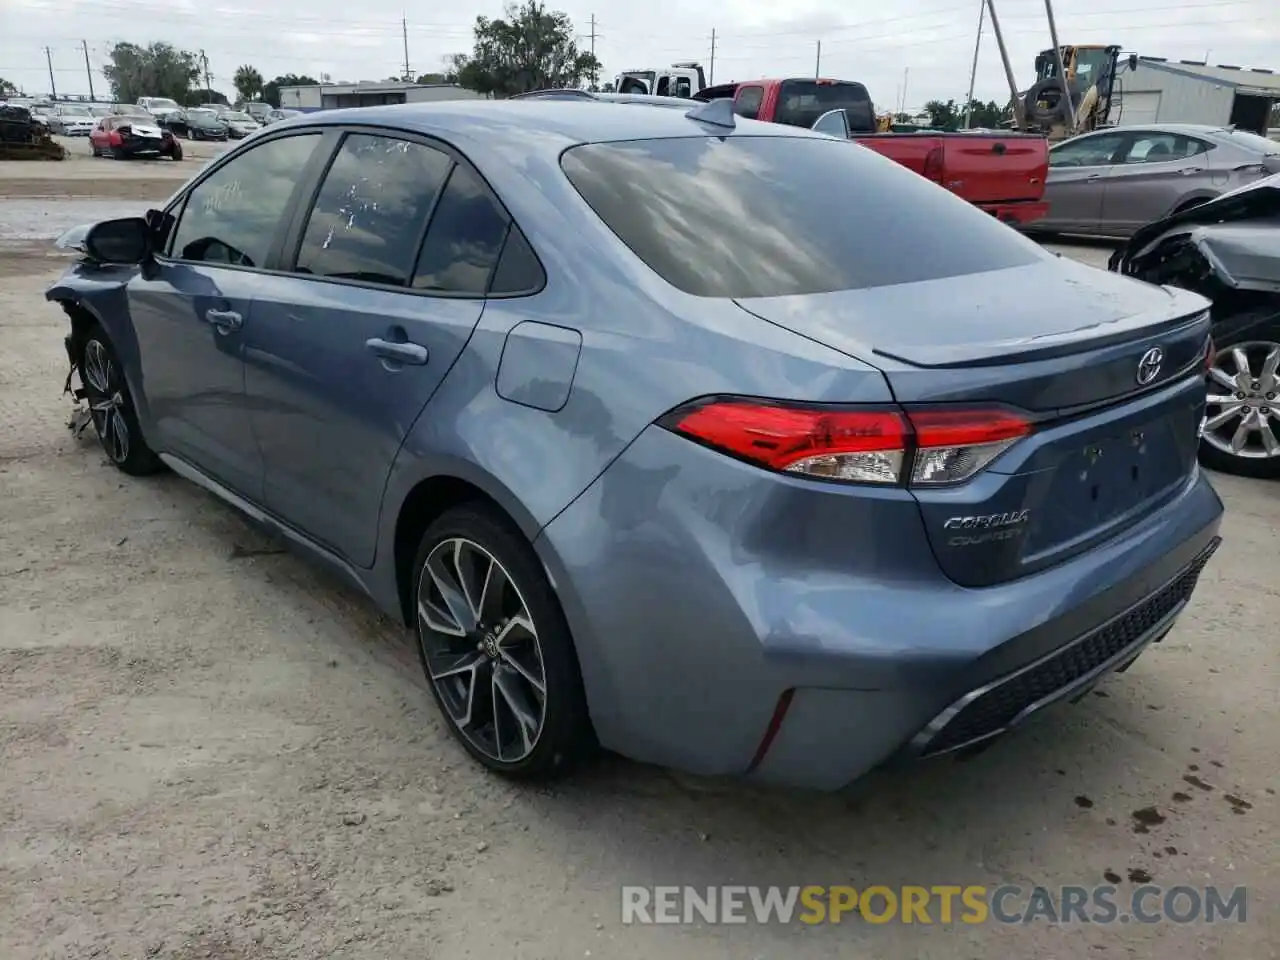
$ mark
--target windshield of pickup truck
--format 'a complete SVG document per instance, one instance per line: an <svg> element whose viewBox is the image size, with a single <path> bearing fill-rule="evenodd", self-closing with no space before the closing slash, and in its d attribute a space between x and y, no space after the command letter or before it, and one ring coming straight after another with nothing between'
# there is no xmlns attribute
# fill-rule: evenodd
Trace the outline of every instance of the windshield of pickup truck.
<svg viewBox="0 0 1280 960"><path fill-rule="evenodd" d="M1031 264L1044 257L1037 246L988 215L909 170L859 145L822 136L745 136L695 137L587 144L568 149L560 160L568 179L607 226L649 267L674 287L696 296L744 298L812 294L945 278Z"/></svg>
<svg viewBox="0 0 1280 960"><path fill-rule="evenodd" d="M854 132L875 132L875 122L873 106L866 88L860 83L793 79L784 81L780 88L774 122L809 128L824 114L835 109L845 109L851 128Z"/></svg>

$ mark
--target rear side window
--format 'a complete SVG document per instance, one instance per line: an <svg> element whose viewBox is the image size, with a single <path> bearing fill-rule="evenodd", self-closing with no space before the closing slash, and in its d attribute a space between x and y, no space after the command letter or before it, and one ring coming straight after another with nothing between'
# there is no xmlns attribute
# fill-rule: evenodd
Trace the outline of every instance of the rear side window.
<svg viewBox="0 0 1280 960"><path fill-rule="evenodd" d="M860 83L810 80L787 80L780 85L775 122L809 128L824 114L833 109L845 109L852 131L873 131L875 127L873 106L866 88Z"/></svg>
<svg viewBox="0 0 1280 960"><path fill-rule="evenodd" d="M297 257L296 272L327 278L359 281L404 287L409 281L417 249L435 201L453 162L450 157L428 146L388 137L354 134L346 136L324 179L308 221Z"/></svg>
<svg viewBox="0 0 1280 960"><path fill-rule="evenodd" d="M561 163L570 181L610 229L653 270L678 289L698 296L744 298L822 293L973 274L1032 263L1044 257L1038 247L989 216L914 173L854 143L818 137L731 136L726 138L681 138L581 145L564 152Z"/></svg>
<svg viewBox="0 0 1280 960"><path fill-rule="evenodd" d="M414 272L412 285L415 289L443 293L483 295L506 236L508 217L498 206L477 174L467 166L457 165L454 169L434 214Z"/></svg>

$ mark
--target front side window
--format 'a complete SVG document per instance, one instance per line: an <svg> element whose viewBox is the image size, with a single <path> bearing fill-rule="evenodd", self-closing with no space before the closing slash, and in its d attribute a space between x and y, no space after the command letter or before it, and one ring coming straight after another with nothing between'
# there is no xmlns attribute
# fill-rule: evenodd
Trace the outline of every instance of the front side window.
<svg viewBox="0 0 1280 960"><path fill-rule="evenodd" d="M389 137L353 134L346 137L326 176L310 215L297 257L296 272L321 277L368 282L403 287L408 283L418 246L436 199L453 162L445 153L424 145Z"/></svg>
<svg viewBox="0 0 1280 960"><path fill-rule="evenodd" d="M194 187L189 193L174 234L171 256L178 260L227 264L249 267L262 267L268 257L275 233L288 206L298 178L320 140L320 133L309 133L264 142L231 159Z"/></svg>
<svg viewBox="0 0 1280 960"><path fill-rule="evenodd" d="M745 298L811 294L945 278L1031 264L1044 254L989 215L945 192L927 180L861 146L824 137L732 136L694 137L588 144L570 148L560 161L569 180L604 223L649 267L674 287L697 296Z"/></svg>

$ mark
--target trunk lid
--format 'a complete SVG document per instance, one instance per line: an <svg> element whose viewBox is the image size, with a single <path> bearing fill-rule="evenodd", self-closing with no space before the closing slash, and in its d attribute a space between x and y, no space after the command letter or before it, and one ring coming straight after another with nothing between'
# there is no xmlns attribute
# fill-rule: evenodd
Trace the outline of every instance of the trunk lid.
<svg viewBox="0 0 1280 960"><path fill-rule="evenodd" d="M948 487L913 487L938 562L950 578L964 586L981 587L1010 580L1062 562L1141 520L1177 494L1193 475L1205 394L1203 360L1209 331L1208 302L1194 294L1143 284L1077 264L1048 258L1030 266L917 283L807 296L741 300L738 305L764 319L877 366L883 372L897 400L906 406L942 404L1015 407L1035 422L1035 429L968 482Z"/></svg>
<svg viewBox="0 0 1280 960"><path fill-rule="evenodd" d="M942 186L972 203L1009 202L1040 200L1043 196L1048 170L1048 143L1043 137L1024 134L981 134L957 133L943 135Z"/></svg>

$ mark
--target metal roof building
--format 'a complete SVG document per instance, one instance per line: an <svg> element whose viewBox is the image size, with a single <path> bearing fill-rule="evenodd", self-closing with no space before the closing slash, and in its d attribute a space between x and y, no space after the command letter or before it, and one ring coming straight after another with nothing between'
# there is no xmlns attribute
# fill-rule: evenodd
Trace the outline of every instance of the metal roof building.
<svg viewBox="0 0 1280 960"><path fill-rule="evenodd" d="M391 81L363 81L356 83L328 83L306 86L290 86L280 87L280 107L307 112L317 110L461 99L486 99L484 95L454 84L422 84Z"/></svg>
<svg viewBox="0 0 1280 960"><path fill-rule="evenodd" d="M1271 70L1249 69L1228 65L1213 65L1192 61L1173 61L1152 57L1140 57L1135 71L1124 70L1117 78L1120 96L1111 118L1112 122L1125 126L1163 122L1201 123L1222 126L1230 124L1266 135L1271 106L1280 99L1280 76Z"/></svg>

